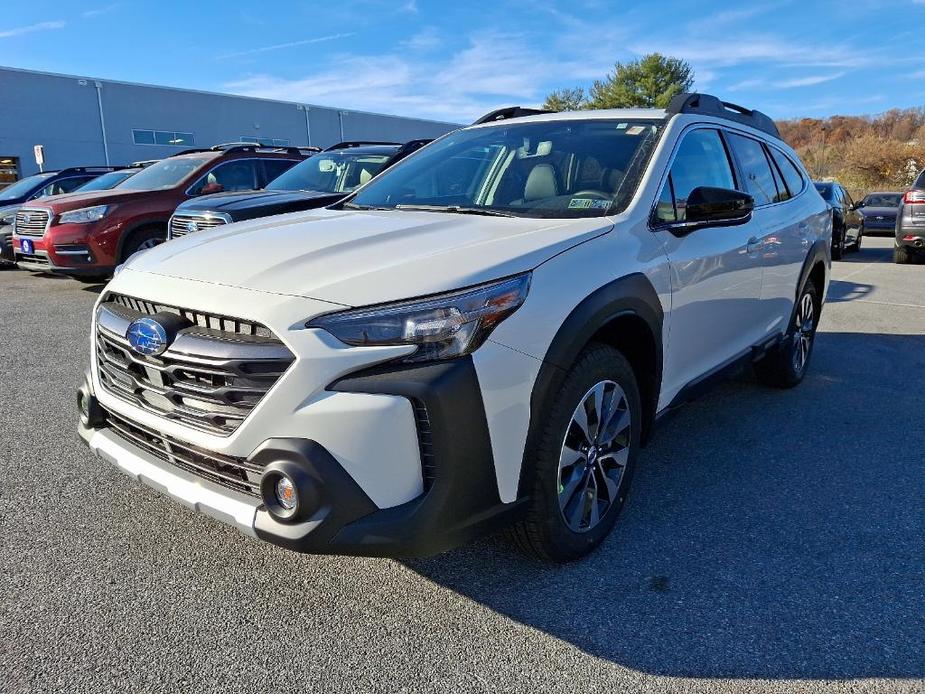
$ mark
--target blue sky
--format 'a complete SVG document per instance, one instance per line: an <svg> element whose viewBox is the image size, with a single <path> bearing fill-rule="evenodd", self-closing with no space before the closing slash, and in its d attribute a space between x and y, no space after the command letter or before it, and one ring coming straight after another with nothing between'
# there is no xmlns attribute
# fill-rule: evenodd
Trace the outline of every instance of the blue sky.
<svg viewBox="0 0 925 694"><path fill-rule="evenodd" d="M698 89L782 117L869 113L925 104L925 0L776 1L755 3L710 0L666 2L604 2L597 0L494 0L490 2L441 2L426 0L331 0L327 2L179 1L92 0L87 2L5 0L0 8L0 65L249 95L462 122L501 105L540 103L551 88L588 84L620 62L654 51L687 59L695 69Z"/></svg>

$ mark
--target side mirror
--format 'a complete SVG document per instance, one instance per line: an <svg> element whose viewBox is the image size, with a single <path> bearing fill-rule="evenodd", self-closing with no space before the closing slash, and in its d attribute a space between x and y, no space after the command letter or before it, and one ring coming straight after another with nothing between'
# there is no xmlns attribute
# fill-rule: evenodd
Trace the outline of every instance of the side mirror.
<svg viewBox="0 0 925 694"><path fill-rule="evenodd" d="M693 189L687 198L685 220L668 226L671 230L677 233L685 234L700 228L719 226L731 226L743 224L750 220L754 209L754 198L749 194L736 190L704 186Z"/></svg>
<svg viewBox="0 0 925 694"><path fill-rule="evenodd" d="M206 184L201 190L200 195L207 195L216 193L223 192L224 188L222 184L215 182Z"/></svg>

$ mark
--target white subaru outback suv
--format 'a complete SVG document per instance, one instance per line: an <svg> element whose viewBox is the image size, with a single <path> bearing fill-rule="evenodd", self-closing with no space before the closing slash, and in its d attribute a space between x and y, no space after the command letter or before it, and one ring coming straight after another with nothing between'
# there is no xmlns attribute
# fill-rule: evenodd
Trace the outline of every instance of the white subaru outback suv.
<svg viewBox="0 0 925 694"><path fill-rule="evenodd" d="M424 148L332 208L237 223L167 243L132 258L105 289L94 310L90 372L79 392L80 434L93 452L143 483L258 538L302 552L400 556L432 554L503 525L525 549L559 562L586 555L611 532L626 497L637 459L659 415L697 394L715 375L748 361L767 384L788 388L802 381L830 275L830 214L799 161L767 116L699 94L684 94L664 110L605 110L509 117L519 111L495 113Z"/></svg>

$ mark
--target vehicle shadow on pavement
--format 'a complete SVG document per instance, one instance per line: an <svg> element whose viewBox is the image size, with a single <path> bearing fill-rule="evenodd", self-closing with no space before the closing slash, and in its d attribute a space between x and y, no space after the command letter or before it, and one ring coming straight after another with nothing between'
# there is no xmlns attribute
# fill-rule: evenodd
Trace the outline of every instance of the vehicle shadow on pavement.
<svg viewBox="0 0 925 694"><path fill-rule="evenodd" d="M834 303L847 302L863 298L871 294L874 289L873 285L842 280L831 280L826 298L826 303Z"/></svg>
<svg viewBox="0 0 925 694"><path fill-rule="evenodd" d="M412 570L517 621L568 642L588 653L646 673L671 676L782 679L912 678L925 676L925 659L922 655L925 516L922 512L925 435L915 418L923 412L925 397L908 375L925 373L925 335L819 334L808 379L794 391L765 389L746 378L728 383L663 423L641 458L630 501L614 534L602 548L582 562L556 567L526 558L498 537L485 540L434 558L404 562Z"/></svg>

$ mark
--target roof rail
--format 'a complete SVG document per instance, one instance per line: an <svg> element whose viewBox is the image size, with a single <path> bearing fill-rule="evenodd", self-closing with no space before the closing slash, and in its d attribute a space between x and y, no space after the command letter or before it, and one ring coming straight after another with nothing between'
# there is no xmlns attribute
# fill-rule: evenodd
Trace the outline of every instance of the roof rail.
<svg viewBox="0 0 925 694"><path fill-rule="evenodd" d="M721 118L739 123L762 131L778 139L782 139L776 124L768 115L756 110L751 110L733 103L722 101L713 95L697 93L682 93L672 99L666 111L669 116L682 113L706 115Z"/></svg>
<svg viewBox="0 0 925 694"><path fill-rule="evenodd" d="M397 142L379 141L345 141L329 146L322 151L328 151L365 146L375 146L380 145L385 146L389 146L393 145L397 146L401 144Z"/></svg>
<svg viewBox="0 0 925 694"><path fill-rule="evenodd" d="M56 171L56 173L61 174L84 173L105 173L114 171L117 167L109 166L82 166L78 167L68 167Z"/></svg>
<svg viewBox="0 0 925 694"><path fill-rule="evenodd" d="M145 168L161 160L157 159L152 159L150 160L141 160L130 163L121 168Z"/></svg>
<svg viewBox="0 0 925 694"><path fill-rule="evenodd" d="M393 154L389 158L383 166L382 170L386 169L423 147L434 141L431 137L427 139L419 139L411 140L405 143Z"/></svg>
<svg viewBox="0 0 925 694"><path fill-rule="evenodd" d="M223 143L214 146L205 151L221 151L225 152L234 151L254 151L261 150L267 152L282 153L299 156L306 156L305 147L286 146L264 145L259 143L241 142L233 142L229 143Z"/></svg>
<svg viewBox="0 0 925 694"><path fill-rule="evenodd" d="M204 153L214 151L209 148L192 148L173 153L167 156L169 157L180 156L189 154L200 153Z"/></svg>
<svg viewBox="0 0 925 694"><path fill-rule="evenodd" d="M474 121L472 125L477 125L490 122L522 117L557 112L553 110L543 109L528 108L517 106L513 106L495 110Z"/></svg>

